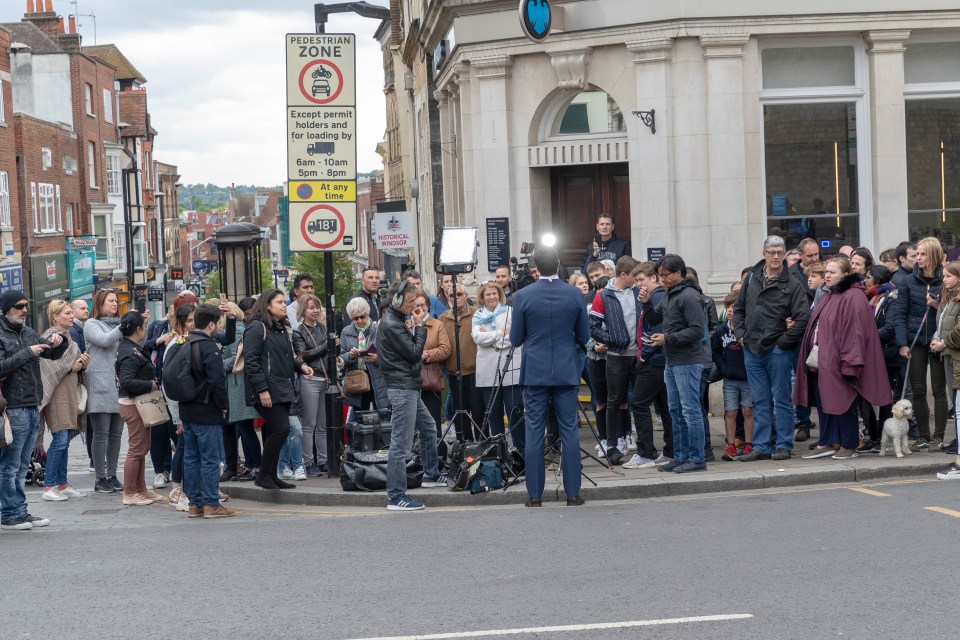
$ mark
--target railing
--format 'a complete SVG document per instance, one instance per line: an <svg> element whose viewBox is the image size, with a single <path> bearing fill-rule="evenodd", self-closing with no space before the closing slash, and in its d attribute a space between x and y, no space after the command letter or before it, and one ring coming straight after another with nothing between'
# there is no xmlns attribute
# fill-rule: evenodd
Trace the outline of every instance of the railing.
<svg viewBox="0 0 960 640"><path fill-rule="evenodd" d="M550 142L528 147L528 167L566 166L573 165L625 162L629 160L628 149L628 141L624 139L609 139L607 140L576 140L557 142Z"/></svg>

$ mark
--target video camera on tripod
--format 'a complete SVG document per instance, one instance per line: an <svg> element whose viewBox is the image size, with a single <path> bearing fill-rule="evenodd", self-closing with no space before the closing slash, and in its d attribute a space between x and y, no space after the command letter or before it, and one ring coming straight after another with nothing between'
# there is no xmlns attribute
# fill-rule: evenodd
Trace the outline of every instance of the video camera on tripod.
<svg viewBox="0 0 960 640"><path fill-rule="evenodd" d="M532 273L530 262L531 257L539 243L531 242L522 242L520 246L520 258L510 256L511 274L511 279L509 283L509 288L512 294L536 281ZM552 247L556 244L556 238L553 234L549 233L544 235L539 244L543 246Z"/></svg>

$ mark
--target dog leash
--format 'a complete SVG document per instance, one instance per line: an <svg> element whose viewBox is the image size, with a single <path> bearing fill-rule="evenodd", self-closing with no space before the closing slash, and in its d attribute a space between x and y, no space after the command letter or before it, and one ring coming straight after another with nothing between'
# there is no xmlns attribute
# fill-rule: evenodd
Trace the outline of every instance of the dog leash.
<svg viewBox="0 0 960 640"><path fill-rule="evenodd" d="M905 372L900 399L901 400L905 399L906 388L909 377L909 361L912 356L912 351L919 338L920 332L924 329L926 320L930 309L929 305L926 309L921 321L920 325L910 345L909 349L910 353L907 357L907 370Z"/></svg>

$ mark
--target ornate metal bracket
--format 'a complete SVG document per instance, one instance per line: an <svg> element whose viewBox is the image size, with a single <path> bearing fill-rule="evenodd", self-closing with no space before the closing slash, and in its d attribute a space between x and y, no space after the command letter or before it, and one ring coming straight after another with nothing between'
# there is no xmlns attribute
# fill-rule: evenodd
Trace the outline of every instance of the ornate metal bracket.
<svg viewBox="0 0 960 640"><path fill-rule="evenodd" d="M656 134L655 117L655 110L653 109L647 111L633 111L632 114L640 118L644 125L648 126L653 134Z"/></svg>

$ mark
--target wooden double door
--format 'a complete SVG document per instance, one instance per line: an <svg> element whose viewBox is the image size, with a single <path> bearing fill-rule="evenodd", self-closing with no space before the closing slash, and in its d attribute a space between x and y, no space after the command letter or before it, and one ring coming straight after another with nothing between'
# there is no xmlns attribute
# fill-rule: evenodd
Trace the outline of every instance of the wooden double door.
<svg viewBox="0 0 960 640"><path fill-rule="evenodd" d="M552 216L553 233L558 237L561 261L572 273L581 266L585 250L596 232L596 218L602 212L614 215L616 236L625 240L630 240L630 205L629 172L627 162L569 167L551 168Z"/></svg>

